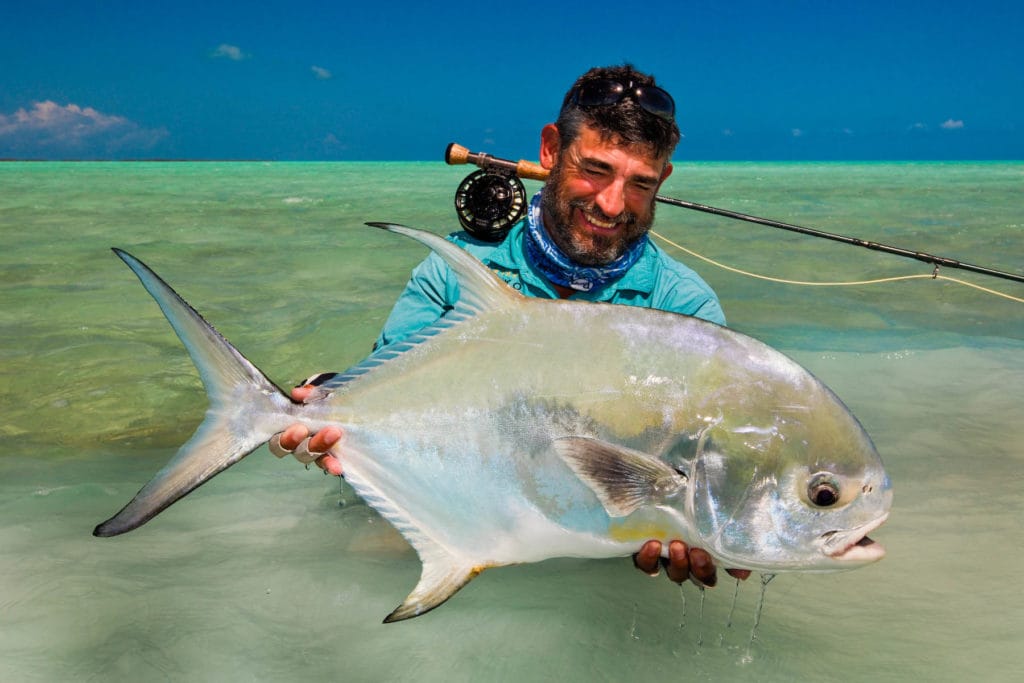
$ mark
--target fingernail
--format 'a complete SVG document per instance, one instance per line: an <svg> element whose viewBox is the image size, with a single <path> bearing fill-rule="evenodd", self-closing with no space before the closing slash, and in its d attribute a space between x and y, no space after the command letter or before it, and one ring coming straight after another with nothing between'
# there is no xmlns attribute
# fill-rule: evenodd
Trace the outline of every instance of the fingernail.
<svg viewBox="0 0 1024 683"><path fill-rule="evenodd" d="M640 565L637 560L638 560L639 553L635 553L632 557L634 566L636 568L643 572L649 576L654 577L658 576L660 573L659 563L655 562L653 569L649 569Z"/></svg>

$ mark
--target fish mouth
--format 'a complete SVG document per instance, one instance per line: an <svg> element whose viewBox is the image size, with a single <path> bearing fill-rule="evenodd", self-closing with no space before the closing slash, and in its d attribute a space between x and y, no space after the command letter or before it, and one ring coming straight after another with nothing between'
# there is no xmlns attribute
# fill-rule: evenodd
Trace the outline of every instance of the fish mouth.
<svg viewBox="0 0 1024 683"><path fill-rule="evenodd" d="M835 560L846 563L863 564L879 560L885 555L886 551L884 547L866 535L881 526L888 518L889 512L869 523L853 529L829 531L822 535L823 546L822 551L828 556Z"/></svg>

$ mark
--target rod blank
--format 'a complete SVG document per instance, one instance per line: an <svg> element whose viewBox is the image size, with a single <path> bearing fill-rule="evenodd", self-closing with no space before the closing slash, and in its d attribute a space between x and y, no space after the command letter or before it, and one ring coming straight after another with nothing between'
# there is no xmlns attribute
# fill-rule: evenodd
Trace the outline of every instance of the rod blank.
<svg viewBox="0 0 1024 683"><path fill-rule="evenodd" d="M832 233L738 212L665 196L657 195L655 201L674 206L757 224L848 244L916 260L938 267L954 268L1018 282L1024 282L1024 275L1017 274L963 262L955 259L889 245L853 237ZM445 159L449 165L471 163L485 170L489 168L515 172L519 177L543 181L547 179L549 171L537 164L523 160L516 162L499 158L483 153L474 153L455 143L451 143L446 150Z"/></svg>

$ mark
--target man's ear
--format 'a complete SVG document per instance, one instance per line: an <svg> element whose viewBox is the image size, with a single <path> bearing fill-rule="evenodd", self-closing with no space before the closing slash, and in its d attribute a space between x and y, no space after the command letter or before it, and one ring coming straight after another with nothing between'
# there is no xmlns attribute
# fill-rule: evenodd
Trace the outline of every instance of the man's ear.
<svg viewBox="0 0 1024 683"><path fill-rule="evenodd" d="M556 125L552 123L544 126L541 132L540 161L540 165L544 168L549 170L554 167L555 163L559 156L561 144L560 135Z"/></svg>
<svg viewBox="0 0 1024 683"><path fill-rule="evenodd" d="M671 162L666 162L661 174L657 187L655 190L656 195L660 190L661 186L666 179L670 176L673 171L673 166Z"/></svg>

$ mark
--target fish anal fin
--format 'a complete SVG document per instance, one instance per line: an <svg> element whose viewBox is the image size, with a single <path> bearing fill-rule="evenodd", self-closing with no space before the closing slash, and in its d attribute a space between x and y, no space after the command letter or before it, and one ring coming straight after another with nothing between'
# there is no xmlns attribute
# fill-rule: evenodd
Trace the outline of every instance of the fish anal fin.
<svg viewBox="0 0 1024 683"><path fill-rule="evenodd" d="M421 526L405 507L375 486L364 474L357 465L350 466L346 463L346 479L353 487L358 495L380 513L415 549L422 564L421 575L416 587L395 610L384 619L384 624L419 616L441 605L487 567L494 566L494 562L453 549L442 542ZM353 451L359 461L367 456Z"/></svg>
<svg viewBox="0 0 1024 683"><path fill-rule="evenodd" d="M420 580L416 587L397 608L384 619L385 624L420 616L442 604L486 568L480 565L470 566L446 563L442 564L436 561L424 562Z"/></svg>
<svg viewBox="0 0 1024 683"><path fill-rule="evenodd" d="M609 515L613 517L625 517L643 506L660 504L677 495L685 488L687 478L662 461L650 455L597 439L581 437L566 437L554 440L555 450L580 479L595 493Z"/></svg>

